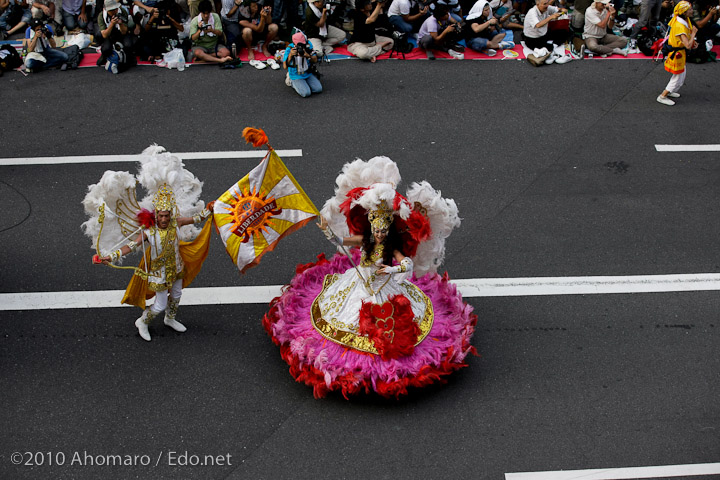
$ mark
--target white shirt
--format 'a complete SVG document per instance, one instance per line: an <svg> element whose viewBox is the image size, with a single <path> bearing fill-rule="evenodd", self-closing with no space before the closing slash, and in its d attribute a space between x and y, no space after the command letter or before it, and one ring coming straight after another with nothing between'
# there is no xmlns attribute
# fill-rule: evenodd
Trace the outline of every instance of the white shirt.
<svg viewBox="0 0 720 480"><path fill-rule="evenodd" d="M411 0L394 0L388 10L387 15L390 16L396 16L409 15L411 8Z"/></svg>
<svg viewBox="0 0 720 480"><path fill-rule="evenodd" d="M238 20L238 13L239 7L232 16L228 17L227 15L229 11L233 8L235 0L221 0L222 4L221 13L222 18L232 21L237 22Z"/></svg>
<svg viewBox="0 0 720 480"><path fill-rule="evenodd" d="M524 27L523 31L525 36L532 38L540 38L547 34L548 26L547 24L540 28L535 28L536 25L560 10L554 6L548 6L548 7L544 14L540 12L536 5L526 13L526 16L524 22Z"/></svg>
<svg viewBox="0 0 720 480"><path fill-rule="evenodd" d="M598 26L599 23L603 20L605 16L610 14L606 11L598 12L593 3L590 7L588 7L585 13L585 22L584 26L583 39L590 37L597 38L602 38L607 34L607 30Z"/></svg>

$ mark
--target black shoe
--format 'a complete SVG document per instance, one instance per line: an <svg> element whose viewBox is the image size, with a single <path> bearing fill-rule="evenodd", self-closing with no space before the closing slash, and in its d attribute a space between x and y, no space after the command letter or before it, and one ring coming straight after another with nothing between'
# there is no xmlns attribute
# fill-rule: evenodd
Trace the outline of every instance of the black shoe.
<svg viewBox="0 0 720 480"><path fill-rule="evenodd" d="M107 61L107 59L101 55L98 59L96 63L96 66L104 66Z"/></svg>

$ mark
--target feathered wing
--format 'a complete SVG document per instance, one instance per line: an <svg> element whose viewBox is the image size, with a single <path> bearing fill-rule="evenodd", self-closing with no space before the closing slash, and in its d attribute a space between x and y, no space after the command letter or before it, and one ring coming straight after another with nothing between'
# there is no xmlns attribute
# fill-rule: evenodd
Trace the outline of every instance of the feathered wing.
<svg viewBox="0 0 720 480"><path fill-rule="evenodd" d="M191 216L201 211L205 205L200 199L203 183L193 174L185 168L181 160L167 151L162 146L154 145L144 150L140 158L140 170L137 176L138 182L143 186L147 193L139 205L149 210L153 210L152 202L154 194L158 191L163 184L167 183L174 193L178 209L178 215L182 217ZM193 225L188 225L180 228L180 236L182 241L189 241L195 238L201 229Z"/></svg>
<svg viewBox="0 0 720 480"><path fill-rule="evenodd" d="M412 183L408 189L406 197L416 211L420 211L428 218L432 232L430 239L420 243L413 259L415 272L418 277L430 272L436 272L438 267L442 264L445 254L445 241L454 229L460 226L461 220L458 214L458 209L453 199L444 199L439 191L435 190L427 181Z"/></svg>
<svg viewBox="0 0 720 480"><path fill-rule="evenodd" d="M335 195L326 201L321 211L321 215L326 218L330 227L341 238L350 234L347 220L340 207L347 199L347 194L352 190L358 188L365 188L377 183L389 183L395 189L402 179L397 166L390 158L383 156L376 156L367 161L357 159L344 165L342 171L336 180Z"/></svg>
<svg viewBox="0 0 720 480"><path fill-rule="evenodd" d="M139 232L139 226L135 217L140 209L137 202L135 192L136 180L134 176L128 172L108 171L104 172L99 182L88 187L88 192L83 201L84 209L89 218L82 226L83 231L92 241L91 248L95 249L98 244L98 236L100 236L99 251L101 256L105 256L136 237ZM104 204L104 221L100 223L100 208Z"/></svg>

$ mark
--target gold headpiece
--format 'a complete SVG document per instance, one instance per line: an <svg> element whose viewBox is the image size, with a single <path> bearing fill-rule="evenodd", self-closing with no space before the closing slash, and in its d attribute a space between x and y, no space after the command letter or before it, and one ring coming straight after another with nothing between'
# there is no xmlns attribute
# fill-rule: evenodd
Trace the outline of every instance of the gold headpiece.
<svg viewBox="0 0 720 480"><path fill-rule="evenodd" d="M393 220L393 211L388 207L386 202L383 199L378 206L378 208L374 210L370 210L368 214L368 219L371 225L372 230L387 230L389 227Z"/></svg>
<svg viewBox="0 0 720 480"><path fill-rule="evenodd" d="M153 200L153 204L156 211L169 211L174 212L176 207L176 203L175 198L173 192L167 184L163 184L154 196Z"/></svg>

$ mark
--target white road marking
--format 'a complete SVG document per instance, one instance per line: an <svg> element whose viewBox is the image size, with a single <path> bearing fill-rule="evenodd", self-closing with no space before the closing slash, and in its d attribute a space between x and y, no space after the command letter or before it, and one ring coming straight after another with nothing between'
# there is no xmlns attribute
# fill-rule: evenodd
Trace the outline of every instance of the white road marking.
<svg viewBox="0 0 720 480"><path fill-rule="evenodd" d="M55 165L66 164L99 163L138 162L141 155L97 155L94 156L38 157L14 158L0 158L0 166L23 165ZM262 158L268 153L263 148L258 150L240 151L196 152L171 152L182 160L234 159L255 158ZM302 149L290 149L288 150L276 150L277 154L282 158L297 157L302 157Z"/></svg>
<svg viewBox="0 0 720 480"><path fill-rule="evenodd" d="M655 147L657 152L711 152L720 151L720 144L694 145L680 145L656 144Z"/></svg>
<svg viewBox="0 0 720 480"><path fill-rule="evenodd" d="M654 275L632 276L560 277L466 279L452 281L464 298L554 295L615 294L720 290L720 273L703 274ZM0 311L119 307L124 290L105 290L99 291L37 292L23 293L0 293ZM184 305L251 304L265 304L281 294L281 285L260 286L210 287L188 288L184 290L182 301Z"/></svg>
<svg viewBox="0 0 720 480"><path fill-rule="evenodd" d="M537 472L505 473L506 480L619 480L653 478L663 478L685 476L698 476L720 474L720 463L709 463L705 464L672 465L662 466L636 467L600 469Z"/></svg>

